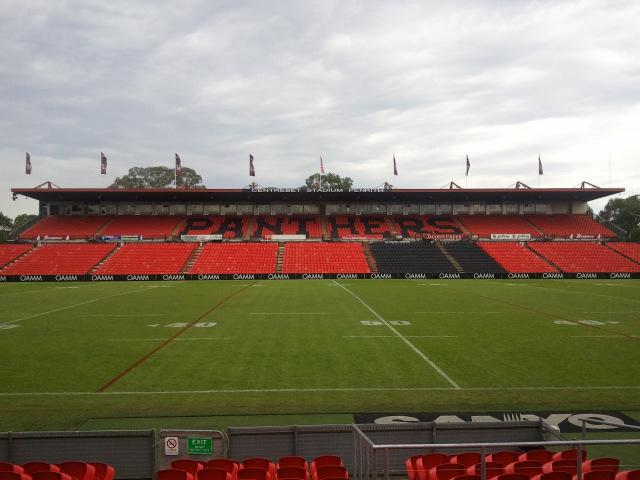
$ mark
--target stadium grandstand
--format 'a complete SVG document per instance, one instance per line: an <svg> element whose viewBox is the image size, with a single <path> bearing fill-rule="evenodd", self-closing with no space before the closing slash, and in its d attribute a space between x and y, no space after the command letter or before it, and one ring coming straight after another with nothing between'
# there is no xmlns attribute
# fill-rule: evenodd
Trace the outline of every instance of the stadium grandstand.
<svg viewBox="0 0 640 480"><path fill-rule="evenodd" d="M373 189L313 190L266 188L253 184L241 189L65 189L47 183L35 188L13 188L14 199L21 195L40 201L39 217L10 234L10 244L0 246L0 277L2 281L93 280L231 279L249 275L255 278L293 279L300 278L406 278L639 278L640 256L638 245L627 241L627 233L591 214L587 202L621 193L625 189L596 187L586 182L575 188L539 189L521 185L507 189L463 189L456 186L440 189L396 189L389 185Z"/></svg>

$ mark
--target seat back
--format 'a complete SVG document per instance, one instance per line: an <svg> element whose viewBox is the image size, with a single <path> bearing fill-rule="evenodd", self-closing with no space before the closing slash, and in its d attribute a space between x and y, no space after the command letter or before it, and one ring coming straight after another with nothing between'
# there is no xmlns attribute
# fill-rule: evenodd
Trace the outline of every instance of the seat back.
<svg viewBox="0 0 640 480"><path fill-rule="evenodd" d="M56 472L60 470L58 466L46 462L38 461L32 461L21 465L26 475L33 476L34 473L45 471L51 471Z"/></svg>
<svg viewBox="0 0 640 480"><path fill-rule="evenodd" d="M94 467L96 480L113 480L115 475L115 469L111 466L105 463L101 462L89 462Z"/></svg>
<svg viewBox="0 0 640 480"><path fill-rule="evenodd" d="M280 458L277 463L276 468L293 467L300 467L306 470L309 468L308 463L304 457L298 456L286 456Z"/></svg>
<svg viewBox="0 0 640 480"><path fill-rule="evenodd" d="M525 474L530 477L543 473L542 468L542 463L538 461L534 460L523 460L511 463L505 466L504 473L521 473Z"/></svg>
<svg viewBox="0 0 640 480"><path fill-rule="evenodd" d="M87 463L82 462L78 461L68 461L57 464L57 465L61 472L68 474L70 476L75 480L95 480L95 467Z"/></svg>
<svg viewBox="0 0 640 480"><path fill-rule="evenodd" d="M276 473L276 480L283 480L287 479L294 480L309 480L309 472L305 468L293 466L277 468Z"/></svg>
<svg viewBox="0 0 640 480"><path fill-rule="evenodd" d="M193 476L188 472L182 469L178 469L168 468L170 469L165 469L157 471L157 480L193 480Z"/></svg>
<svg viewBox="0 0 640 480"><path fill-rule="evenodd" d="M197 471L195 479L198 480L233 480L234 478L230 473L225 470L218 468L204 468Z"/></svg>

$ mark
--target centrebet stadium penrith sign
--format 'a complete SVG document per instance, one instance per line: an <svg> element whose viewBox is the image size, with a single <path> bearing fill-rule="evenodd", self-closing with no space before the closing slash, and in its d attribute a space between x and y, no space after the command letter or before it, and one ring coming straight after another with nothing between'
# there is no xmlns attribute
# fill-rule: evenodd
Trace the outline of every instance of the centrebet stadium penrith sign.
<svg viewBox="0 0 640 480"><path fill-rule="evenodd" d="M569 273L555 273L392 273L369 273L365 274L345 273L331 273L321 274L317 273L285 274L280 273L266 274L143 274L119 275L0 275L0 282L98 282L121 281L183 281L252 280L354 280L358 279L369 280L403 279L412 280L441 280L474 279L524 280L535 279L599 279L603 280L620 279L640 279L640 272L629 273L625 272Z"/></svg>

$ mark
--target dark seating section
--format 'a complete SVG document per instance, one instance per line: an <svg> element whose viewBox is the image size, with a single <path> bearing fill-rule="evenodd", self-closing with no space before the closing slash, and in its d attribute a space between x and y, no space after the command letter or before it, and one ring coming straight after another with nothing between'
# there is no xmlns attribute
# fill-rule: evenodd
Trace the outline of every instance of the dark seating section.
<svg viewBox="0 0 640 480"><path fill-rule="evenodd" d="M497 262L476 243L468 243L448 243L444 245L446 252L452 256L464 272L489 273L504 273L505 269Z"/></svg>
<svg viewBox="0 0 640 480"><path fill-rule="evenodd" d="M353 238L358 239L373 239L381 240L384 238L390 238L393 234L385 216L332 215L326 218L327 226L330 237L334 239L340 238L345 239Z"/></svg>
<svg viewBox="0 0 640 480"><path fill-rule="evenodd" d="M271 239L273 235L305 235L306 238L322 238L322 231L321 218L318 216L259 216L255 218L252 230L252 237L256 238Z"/></svg>
<svg viewBox="0 0 640 480"><path fill-rule="evenodd" d="M433 243L371 243L370 250L378 270L381 273L455 273L459 271L456 268L449 260L437 244Z"/></svg>

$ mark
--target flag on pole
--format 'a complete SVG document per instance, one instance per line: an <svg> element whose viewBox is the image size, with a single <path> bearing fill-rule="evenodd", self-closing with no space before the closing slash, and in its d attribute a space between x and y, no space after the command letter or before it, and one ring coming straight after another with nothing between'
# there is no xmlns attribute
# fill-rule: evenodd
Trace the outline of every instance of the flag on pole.
<svg viewBox="0 0 640 480"><path fill-rule="evenodd" d="M182 170L181 164L181 160L178 154L176 152L175 157L175 171L176 175L180 175Z"/></svg>
<svg viewBox="0 0 640 480"><path fill-rule="evenodd" d="M540 156L539 154L538 164L539 170L538 174L541 175L543 175L543 169Z"/></svg>
<svg viewBox="0 0 640 480"><path fill-rule="evenodd" d="M398 175L397 166L395 156L394 154L393 159L393 173L396 177Z"/></svg>
<svg viewBox="0 0 640 480"><path fill-rule="evenodd" d="M250 154L249 161L249 175L251 176L255 176L255 175L254 162L253 164L254 159L253 155Z"/></svg>
<svg viewBox="0 0 640 480"><path fill-rule="evenodd" d="M323 160L321 156L320 158L320 172L321 174L325 174L324 166L323 165Z"/></svg>
<svg viewBox="0 0 640 480"><path fill-rule="evenodd" d="M32 167L29 153L26 153L26 161L25 172L30 175L32 170Z"/></svg>
<svg viewBox="0 0 640 480"><path fill-rule="evenodd" d="M470 167L470 162L467 154L466 159L466 171L465 176L468 176L469 171Z"/></svg>
<svg viewBox="0 0 640 480"><path fill-rule="evenodd" d="M101 174L106 174L107 172L107 157L101 151Z"/></svg>

